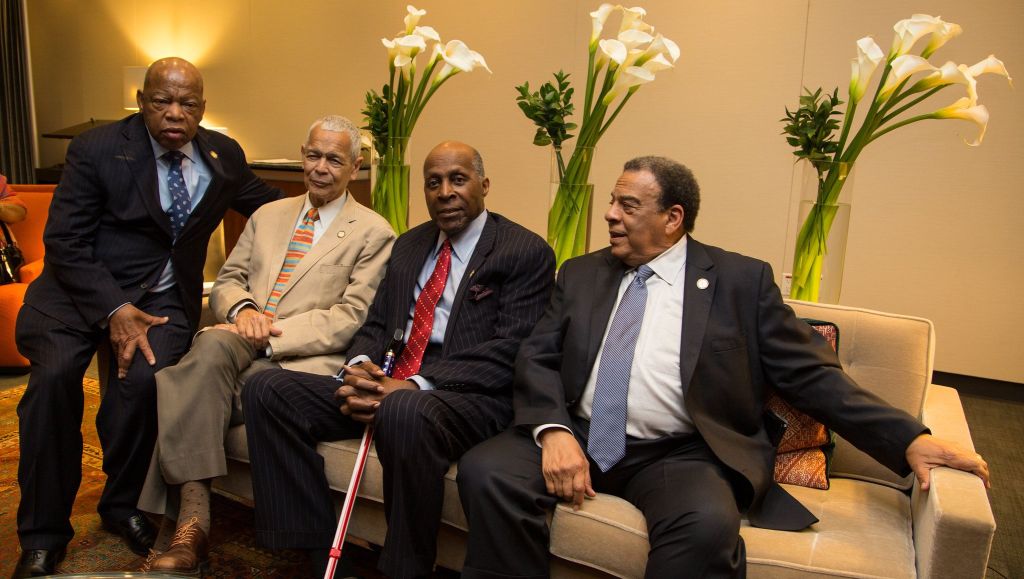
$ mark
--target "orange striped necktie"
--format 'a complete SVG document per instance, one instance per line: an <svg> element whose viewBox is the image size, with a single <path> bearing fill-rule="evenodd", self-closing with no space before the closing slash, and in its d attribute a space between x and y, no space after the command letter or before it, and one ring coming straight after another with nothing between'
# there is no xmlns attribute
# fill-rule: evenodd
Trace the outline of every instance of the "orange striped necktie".
<svg viewBox="0 0 1024 579"><path fill-rule="evenodd" d="M318 209L310 208L294 232L288 247L282 268L273 287L263 312L267 316L271 318L275 317L278 303L285 288L288 284L294 270L302 258L312 248L314 233L314 222L319 220Z"/></svg>

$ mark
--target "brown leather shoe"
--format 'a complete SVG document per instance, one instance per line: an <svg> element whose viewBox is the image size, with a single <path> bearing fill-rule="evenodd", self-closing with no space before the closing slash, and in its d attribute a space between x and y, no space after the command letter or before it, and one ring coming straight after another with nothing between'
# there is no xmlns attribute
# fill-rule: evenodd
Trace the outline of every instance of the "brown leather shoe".
<svg viewBox="0 0 1024 579"><path fill-rule="evenodd" d="M154 558L149 565L149 570L153 572L170 572L187 575L201 577L207 561L208 551L208 539L205 532L198 525L198 519L194 517L183 525L178 527L167 550Z"/></svg>

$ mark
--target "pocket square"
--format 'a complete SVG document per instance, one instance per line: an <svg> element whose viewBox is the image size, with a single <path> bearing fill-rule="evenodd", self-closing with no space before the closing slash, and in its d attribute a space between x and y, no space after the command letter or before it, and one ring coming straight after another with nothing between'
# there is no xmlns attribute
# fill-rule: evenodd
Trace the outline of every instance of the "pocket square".
<svg viewBox="0 0 1024 579"><path fill-rule="evenodd" d="M478 284L474 284L469 289L469 299L473 301L480 301L493 293L493 290L485 286Z"/></svg>

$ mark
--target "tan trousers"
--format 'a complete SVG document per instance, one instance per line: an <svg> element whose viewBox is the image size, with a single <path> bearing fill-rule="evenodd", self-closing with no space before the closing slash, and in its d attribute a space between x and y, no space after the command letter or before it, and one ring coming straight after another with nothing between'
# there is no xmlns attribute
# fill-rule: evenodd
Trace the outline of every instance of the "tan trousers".
<svg viewBox="0 0 1024 579"><path fill-rule="evenodd" d="M167 485L179 485L185 482L209 479L226 475L228 470L223 441L230 427L244 422L240 394L245 381L253 374L280 366L264 358L256 358L253 347L238 335L226 330L209 329L197 335L190 350L178 364L164 369L156 374L157 408L159 432L148 474L139 501L139 508L148 512L172 515L175 508L168 509Z"/></svg>

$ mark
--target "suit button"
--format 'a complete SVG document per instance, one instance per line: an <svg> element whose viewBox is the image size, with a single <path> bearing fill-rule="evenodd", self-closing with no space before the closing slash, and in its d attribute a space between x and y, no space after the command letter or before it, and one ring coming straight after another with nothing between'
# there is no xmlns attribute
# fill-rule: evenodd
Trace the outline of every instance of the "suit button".
<svg viewBox="0 0 1024 579"><path fill-rule="evenodd" d="M140 286L141 289L148 289L149 285L150 284L143 282Z"/></svg>

